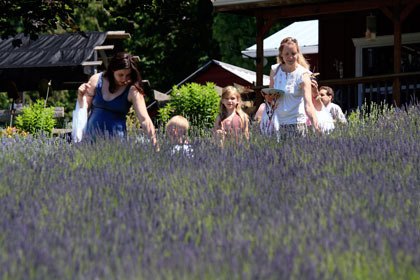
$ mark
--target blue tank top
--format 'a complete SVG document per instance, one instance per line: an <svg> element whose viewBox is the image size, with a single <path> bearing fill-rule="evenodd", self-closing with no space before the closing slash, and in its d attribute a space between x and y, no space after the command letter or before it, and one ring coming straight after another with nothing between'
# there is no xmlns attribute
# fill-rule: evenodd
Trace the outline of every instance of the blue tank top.
<svg viewBox="0 0 420 280"><path fill-rule="evenodd" d="M87 125L87 135L94 135L100 133L108 134L111 136L122 136L126 134L126 117L132 104L128 100L128 96L130 87L128 86L121 95L110 101L104 100L102 94L103 76L101 72L95 91L95 95L92 101L92 106Z"/></svg>

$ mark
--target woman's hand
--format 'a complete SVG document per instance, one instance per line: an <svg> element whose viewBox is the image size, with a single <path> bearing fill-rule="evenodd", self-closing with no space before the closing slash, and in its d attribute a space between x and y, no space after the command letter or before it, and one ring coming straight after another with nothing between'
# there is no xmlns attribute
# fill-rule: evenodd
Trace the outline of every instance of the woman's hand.
<svg viewBox="0 0 420 280"><path fill-rule="evenodd" d="M312 91L318 92L318 84L316 80L314 79L309 80L311 81L311 85Z"/></svg>
<svg viewBox="0 0 420 280"><path fill-rule="evenodd" d="M309 118L313 127L317 133L320 133L321 130L320 130L317 117L316 114L316 110L314 105L312 101L312 91L314 86L318 86L317 82L314 80L310 80L309 75L304 75L303 80L302 88L304 92L304 102L305 110L306 114ZM316 90L317 92L317 87Z"/></svg>
<svg viewBox="0 0 420 280"><path fill-rule="evenodd" d="M227 132L222 129L217 129L216 132L219 136L224 136L226 133Z"/></svg>
<svg viewBox="0 0 420 280"><path fill-rule="evenodd" d="M89 100L87 99L91 99L91 97L90 93L92 88L90 84L88 83L84 83L78 87L78 94L77 99L79 103L80 108L89 107Z"/></svg>
<svg viewBox="0 0 420 280"><path fill-rule="evenodd" d="M155 128L147 110L145 101L144 96L140 93L136 87L131 86L129 94L128 99L133 105L137 117L141 124L142 129L144 129L150 138L153 145L158 152L160 148L158 145L155 130Z"/></svg>
<svg viewBox="0 0 420 280"><path fill-rule="evenodd" d="M78 95L81 96L87 95L90 96L92 91L92 85L91 87L90 83L83 83L83 84L79 86L78 91Z"/></svg>
<svg viewBox="0 0 420 280"><path fill-rule="evenodd" d="M85 106L89 109L91 106L93 98L95 94L95 90L100 74L98 73L90 77L89 81L86 83L81 84L78 89L77 99L81 108L85 107Z"/></svg>

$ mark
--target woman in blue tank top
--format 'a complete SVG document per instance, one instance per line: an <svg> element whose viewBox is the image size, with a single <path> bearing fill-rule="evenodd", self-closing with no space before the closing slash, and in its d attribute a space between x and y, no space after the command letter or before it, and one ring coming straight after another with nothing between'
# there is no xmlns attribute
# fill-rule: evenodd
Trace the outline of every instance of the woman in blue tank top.
<svg viewBox="0 0 420 280"><path fill-rule="evenodd" d="M86 132L89 136L100 134L112 136L120 136L126 134L126 117L131 106L133 106L137 116L141 123L142 127L147 133L151 139L153 144L156 144L155 129L153 124L147 112L141 80L140 74L133 56L127 53L122 52L116 54L110 61L108 68L105 72L94 74L89 80L89 82L81 85L78 90L78 102L81 107L87 106L89 114Z"/></svg>

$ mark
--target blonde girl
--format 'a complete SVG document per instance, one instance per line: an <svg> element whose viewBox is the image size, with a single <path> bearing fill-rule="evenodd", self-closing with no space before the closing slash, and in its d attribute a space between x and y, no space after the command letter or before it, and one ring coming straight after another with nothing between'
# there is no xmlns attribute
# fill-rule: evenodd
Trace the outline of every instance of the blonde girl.
<svg viewBox="0 0 420 280"><path fill-rule="evenodd" d="M237 140L243 136L247 139L249 139L249 120L248 116L242 109L242 105L241 96L237 88L232 86L227 86L223 88L220 103L220 107L219 114L216 119L214 129L216 133L222 140L226 137L231 137Z"/></svg>

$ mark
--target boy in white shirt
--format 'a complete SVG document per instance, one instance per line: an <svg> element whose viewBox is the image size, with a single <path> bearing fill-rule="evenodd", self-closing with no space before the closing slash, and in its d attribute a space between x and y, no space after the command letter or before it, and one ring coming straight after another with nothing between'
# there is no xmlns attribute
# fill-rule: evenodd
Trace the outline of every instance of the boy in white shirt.
<svg viewBox="0 0 420 280"><path fill-rule="evenodd" d="M334 92L331 87L326 86L322 86L319 88L319 92L322 101L327 110L329 111L333 118L335 122L338 122L343 124L347 124L347 121L345 116L340 106L334 103L332 103L334 96Z"/></svg>
<svg viewBox="0 0 420 280"><path fill-rule="evenodd" d="M190 126L188 121L184 116L176 115L171 118L166 125L166 133L169 139L169 141L172 146L171 154L183 153L185 155L192 157L192 153L193 151L191 146L188 142L188 131Z"/></svg>

